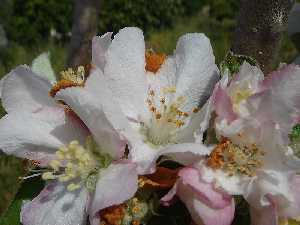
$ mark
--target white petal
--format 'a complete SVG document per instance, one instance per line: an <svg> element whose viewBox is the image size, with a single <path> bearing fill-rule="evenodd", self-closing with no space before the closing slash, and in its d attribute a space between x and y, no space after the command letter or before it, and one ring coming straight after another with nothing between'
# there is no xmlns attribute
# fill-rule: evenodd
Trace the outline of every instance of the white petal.
<svg viewBox="0 0 300 225"><path fill-rule="evenodd" d="M117 99L123 111L127 117L138 119L140 115L144 115L146 112L146 103L145 103L147 92L147 88L145 66L145 45L142 31L137 28L124 28L117 33L107 51L105 68L104 73L109 80L108 81L114 95Z"/></svg>
<svg viewBox="0 0 300 225"><path fill-rule="evenodd" d="M95 36L92 41L92 63L102 70L103 72L106 61L105 55L107 50L111 43L111 40L112 32L109 32L101 36Z"/></svg>
<svg viewBox="0 0 300 225"><path fill-rule="evenodd" d="M190 115L190 121L188 122L188 126L182 129L178 134L177 138L178 142L191 142L202 143L203 141L203 136L204 132L208 129L213 109L213 104L212 98L210 98L201 109L198 113L194 113Z"/></svg>
<svg viewBox="0 0 300 225"><path fill-rule="evenodd" d="M23 225L85 225L87 220L86 207L87 200L88 194L86 190L82 188L73 192L67 191L66 187L60 183L52 183L47 185L43 191L34 199L30 202L26 203L22 208L21 213L21 221Z"/></svg>
<svg viewBox="0 0 300 225"><path fill-rule="evenodd" d="M176 76L177 74L177 89L176 96L183 96L187 97L186 104L184 108L185 111L191 111L195 107L203 105L210 95L215 84L219 78L217 65L216 67L215 62L215 58L213 54L209 39L203 34L193 33L184 35L180 38L177 44L175 55L177 67Z"/></svg>
<svg viewBox="0 0 300 225"><path fill-rule="evenodd" d="M56 107L55 101L50 97L48 93L51 88L51 83L47 80L34 74L28 67L24 66L19 66L14 70L9 73L4 79L2 90L2 103L5 109L9 113L15 111L25 111L32 112L40 109L46 106L51 107Z"/></svg>
<svg viewBox="0 0 300 225"><path fill-rule="evenodd" d="M160 155L165 155L170 157L175 161L180 163L184 165L189 165L194 163L198 161L205 156L209 155L212 150L215 147L213 146L208 147L202 144L194 143L180 143L182 144L177 144L171 145L160 151Z"/></svg>
<svg viewBox="0 0 300 225"><path fill-rule="evenodd" d="M56 77L53 69L51 65L50 58L50 53L48 52L44 52L46 53L43 53L33 60L31 68L33 72L42 77L48 80L52 83L55 83L56 81Z"/></svg>
<svg viewBox="0 0 300 225"><path fill-rule="evenodd" d="M125 149L125 142L122 137L123 133L116 129L121 129L123 125L122 121L128 126L126 117L119 119L122 115L122 113L116 104L112 101L110 93L106 93L109 91L105 85L105 81L100 74L103 73L99 70L95 70L90 75L86 83L84 88L78 87L68 88L57 93L56 98L64 101L70 106L86 125L94 136L95 140L101 148L104 151L110 154L114 158L118 158L122 157ZM114 128L112 121L119 124Z"/></svg>
<svg viewBox="0 0 300 225"><path fill-rule="evenodd" d="M77 140L83 143L87 134L86 130L76 119L66 115L63 109L59 109L49 108L34 114L28 113L9 113L0 120L0 147L5 153L36 160L42 159L46 160L47 157L52 155L59 147L66 145L73 140Z"/></svg>
<svg viewBox="0 0 300 225"><path fill-rule="evenodd" d="M164 97L166 105L171 104L170 103L174 96L174 94L166 94L162 91L167 88L172 87L176 87L176 63L174 58L172 57L168 57L162 65L160 69L155 73L154 73L147 71L146 75L149 88L155 92L155 94L154 98L156 106L160 105L160 101L162 97Z"/></svg>
<svg viewBox="0 0 300 225"><path fill-rule="evenodd" d="M266 171L258 171L256 176L249 185L247 191L244 195L245 199L248 201L251 206L257 209L260 209L271 204L266 197L269 193L272 196L276 196L282 199L285 205L286 204L293 201L293 193L291 193L289 185L289 179L290 177L288 173L285 173L273 171L269 171L265 170Z"/></svg>
<svg viewBox="0 0 300 225"><path fill-rule="evenodd" d="M112 164L107 168L101 171L94 195L91 201L91 207L89 210L90 218L91 222L93 219L100 210L113 205L117 205L122 203L132 197L133 197L138 188L137 181L138 177L137 176L136 168L135 164L129 163L123 162L125 163Z"/></svg>
<svg viewBox="0 0 300 225"><path fill-rule="evenodd" d="M160 150L153 147L151 147L146 143L144 143L142 139L133 139L133 141L131 141L130 150L130 160L135 163L137 164L137 168L139 176L140 175L149 174L155 172L155 163L159 156Z"/></svg>

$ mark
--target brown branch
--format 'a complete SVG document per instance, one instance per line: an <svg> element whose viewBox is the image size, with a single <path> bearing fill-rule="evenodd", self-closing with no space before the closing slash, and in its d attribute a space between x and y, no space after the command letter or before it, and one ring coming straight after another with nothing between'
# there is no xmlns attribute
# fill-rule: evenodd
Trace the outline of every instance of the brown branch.
<svg viewBox="0 0 300 225"><path fill-rule="evenodd" d="M81 65L85 65L91 62L91 43L93 36L95 36L97 32L97 24L99 15L100 5L101 0L75 0L75 9L73 15L73 19L72 34L70 48L67 63L67 67L75 67Z"/></svg>
<svg viewBox="0 0 300 225"><path fill-rule="evenodd" d="M277 57L283 32L286 27L289 12L293 4L293 0L240 0L240 11L238 19L238 25L235 32L232 52L239 54L250 56L256 59L264 72L269 73L272 69L275 61Z"/></svg>

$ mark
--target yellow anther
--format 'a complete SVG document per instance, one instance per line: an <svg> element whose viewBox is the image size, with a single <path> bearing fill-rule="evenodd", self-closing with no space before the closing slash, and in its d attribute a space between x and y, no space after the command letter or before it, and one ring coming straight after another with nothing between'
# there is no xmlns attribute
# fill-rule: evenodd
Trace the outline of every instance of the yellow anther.
<svg viewBox="0 0 300 225"><path fill-rule="evenodd" d="M55 179L56 178L55 175L54 176L52 172L46 172L42 174L42 179L47 180Z"/></svg>
<svg viewBox="0 0 300 225"><path fill-rule="evenodd" d="M198 113L200 109L198 108L194 108L193 111L193 113Z"/></svg>
<svg viewBox="0 0 300 225"><path fill-rule="evenodd" d="M150 111L152 112L156 112L156 107L152 106L151 108L150 106Z"/></svg>
<svg viewBox="0 0 300 225"><path fill-rule="evenodd" d="M56 160L51 160L49 164L51 168L53 168L54 171L58 171L60 166L61 166L61 165L60 161Z"/></svg>
<svg viewBox="0 0 300 225"><path fill-rule="evenodd" d="M72 178L70 176L66 175L62 175L60 176L59 176L58 180L61 182L66 182L71 180Z"/></svg>
<svg viewBox="0 0 300 225"><path fill-rule="evenodd" d="M155 115L156 119L159 119L157 120L161 119L162 115L159 113L158 113Z"/></svg>
<svg viewBox="0 0 300 225"><path fill-rule="evenodd" d="M212 151L207 162L209 166L214 169L218 169L220 168L226 171L230 175L239 174L243 174L251 177L255 175L256 169L262 167L261 155L262 157L262 151L255 146L257 145L243 146L239 146L232 143L229 140L225 139Z"/></svg>
<svg viewBox="0 0 300 225"><path fill-rule="evenodd" d="M178 120L176 122L175 120L176 127L179 128L185 124L184 121Z"/></svg>
<svg viewBox="0 0 300 225"><path fill-rule="evenodd" d="M132 200L133 203L136 204L138 203L138 198L134 197Z"/></svg>
<svg viewBox="0 0 300 225"><path fill-rule="evenodd" d="M68 191L74 191L80 188L82 186L80 184L76 184L72 183L68 185L67 188Z"/></svg>
<svg viewBox="0 0 300 225"><path fill-rule="evenodd" d="M76 73L72 68L68 68L67 70L61 72L61 75L62 79L66 80L71 81L77 84L82 84L84 82L85 76L84 78L85 72L85 70L83 66L78 66Z"/></svg>
<svg viewBox="0 0 300 225"><path fill-rule="evenodd" d="M133 214L134 213L138 213L140 210L141 209L137 206L134 206L132 209Z"/></svg>
<svg viewBox="0 0 300 225"><path fill-rule="evenodd" d="M163 94L174 93L176 92L176 87L174 86L171 86L163 88L162 92L163 90Z"/></svg>
<svg viewBox="0 0 300 225"><path fill-rule="evenodd" d="M79 147L75 149L75 156L78 160L79 159L83 156L85 152L84 148L80 147Z"/></svg>
<svg viewBox="0 0 300 225"><path fill-rule="evenodd" d="M150 96L155 96L155 94L154 90L150 90L149 93Z"/></svg>
<svg viewBox="0 0 300 225"><path fill-rule="evenodd" d="M58 151L54 154L56 154L56 156L59 160L63 160L65 157L64 152L62 151Z"/></svg>

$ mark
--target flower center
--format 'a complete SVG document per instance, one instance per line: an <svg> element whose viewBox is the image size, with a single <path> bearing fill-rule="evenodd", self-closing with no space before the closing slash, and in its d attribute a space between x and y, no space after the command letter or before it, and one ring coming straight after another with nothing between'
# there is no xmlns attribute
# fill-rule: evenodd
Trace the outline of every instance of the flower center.
<svg viewBox="0 0 300 225"><path fill-rule="evenodd" d="M299 158L300 158L300 124L295 125L292 129L292 131L289 136L290 140L290 146L292 149L295 155Z"/></svg>
<svg viewBox="0 0 300 225"><path fill-rule="evenodd" d="M176 87L167 87L162 90L162 97L156 96L155 90L149 90L147 101L148 108L151 114L151 120L147 123L141 123L141 132L146 136L146 141L156 146L165 145L169 143L174 143L176 140L176 134L180 128L184 126L188 117L189 117L190 113L179 110L185 103L186 99L182 96L176 98L172 100L168 101L176 91ZM198 112L198 109L194 109L193 112Z"/></svg>
<svg viewBox="0 0 300 225"><path fill-rule="evenodd" d="M249 176L254 176L256 169L261 167L262 163L261 159L264 154L264 152L259 149L256 145L246 146L239 146L234 144L227 139L223 139L219 145L213 150L208 159L207 164L210 167L214 169L222 169L228 173L231 176L235 174L241 174Z"/></svg>
<svg viewBox="0 0 300 225"><path fill-rule="evenodd" d="M47 172L43 173L42 178L45 180L57 179L63 183L68 183L67 188L69 191L73 191L79 188L84 184L88 190L93 191L95 187L98 177L100 170L109 166L111 162L111 158L108 154L102 153L99 148L90 136L89 138L88 136L85 148L78 143L78 141L72 141L68 146L59 148L56 154L57 159L50 161L49 165L52 170Z"/></svg>
<svg viewBox="0 0 300 225"><path fill-rule="evenodd" d="M145 57L146 61L146 64L145 69L148 71L155 73L159 70L161 66L164 62L166 58L166 55L164 54L157 54L152 51L146 51Z"/></svg>
<svg viewBox="0 0 300 225"><path fill-rule="evenodd" d="M71 68L61 72L61 80L56 83L52 88L49 93L50 96L53 97L57 94L56 93L62 89L65 89L70 87L79 86L83 86L85 81L85 69L83 66L79 66L77 69L77 71L75 71Z"/></svg>

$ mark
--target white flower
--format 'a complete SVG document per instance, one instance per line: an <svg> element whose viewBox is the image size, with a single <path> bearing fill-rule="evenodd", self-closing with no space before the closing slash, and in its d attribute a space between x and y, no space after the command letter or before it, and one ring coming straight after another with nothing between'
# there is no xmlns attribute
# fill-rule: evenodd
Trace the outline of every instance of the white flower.
<svg viewBox="0 0 300 225"><path fill-rule="evenodd" d="M137 174L136 165L124 159L126 142L119 135L109 122L101 109L101 105L90 105L86 102L93 98L90 93L97 75L92 73L86 81L83 88L77 77L81 70L71 74L76 75L75 80L68 80L67 85L79 82L77 87L73 87L81 98L69 106L50 97L49 91L53 96L53 90L59 87L66 88L59 81L53 88L49 80L37 75L26 66L19 66L2 79L2 102L7 114L0 121L0 148L6 153L34 160L46 170L41 176L48 181L44 190L35 198L22 207L21 220L24 225L55 225L59 224L72 225L76 224L81 225L86 225L88 215L92 225L100 224L99 210L116 204L120 204L133 196L137 189ZM90 141L85 145L86 139Z"/></svg>
<svg viewBox="0 0 300 225"><path fill-rule="evenodd" d="M195 143L194 132L198 128L202 115L198 110L206 101L218 77L218 71L209 41L205 35L196 33L183 35L179 40L174 55L167 57L157 55L146 52L142 31L136 28L124 28L115 35L111 42L111 33L93 39L93 62L97 67L103 83L95 83L95 93L101 102L105 102L103 108L115 128L129 141L130 153L130 158L138 164L140 173L153 172L156 158L162 154L168 154L173 156L177 152L177 159L182 157L182 161L189 162L197 155L206 155L209 151L203 151L202 146ZM145 68L151 68L148 72ZM107 90L105 94L103 90Z"/></svg>

